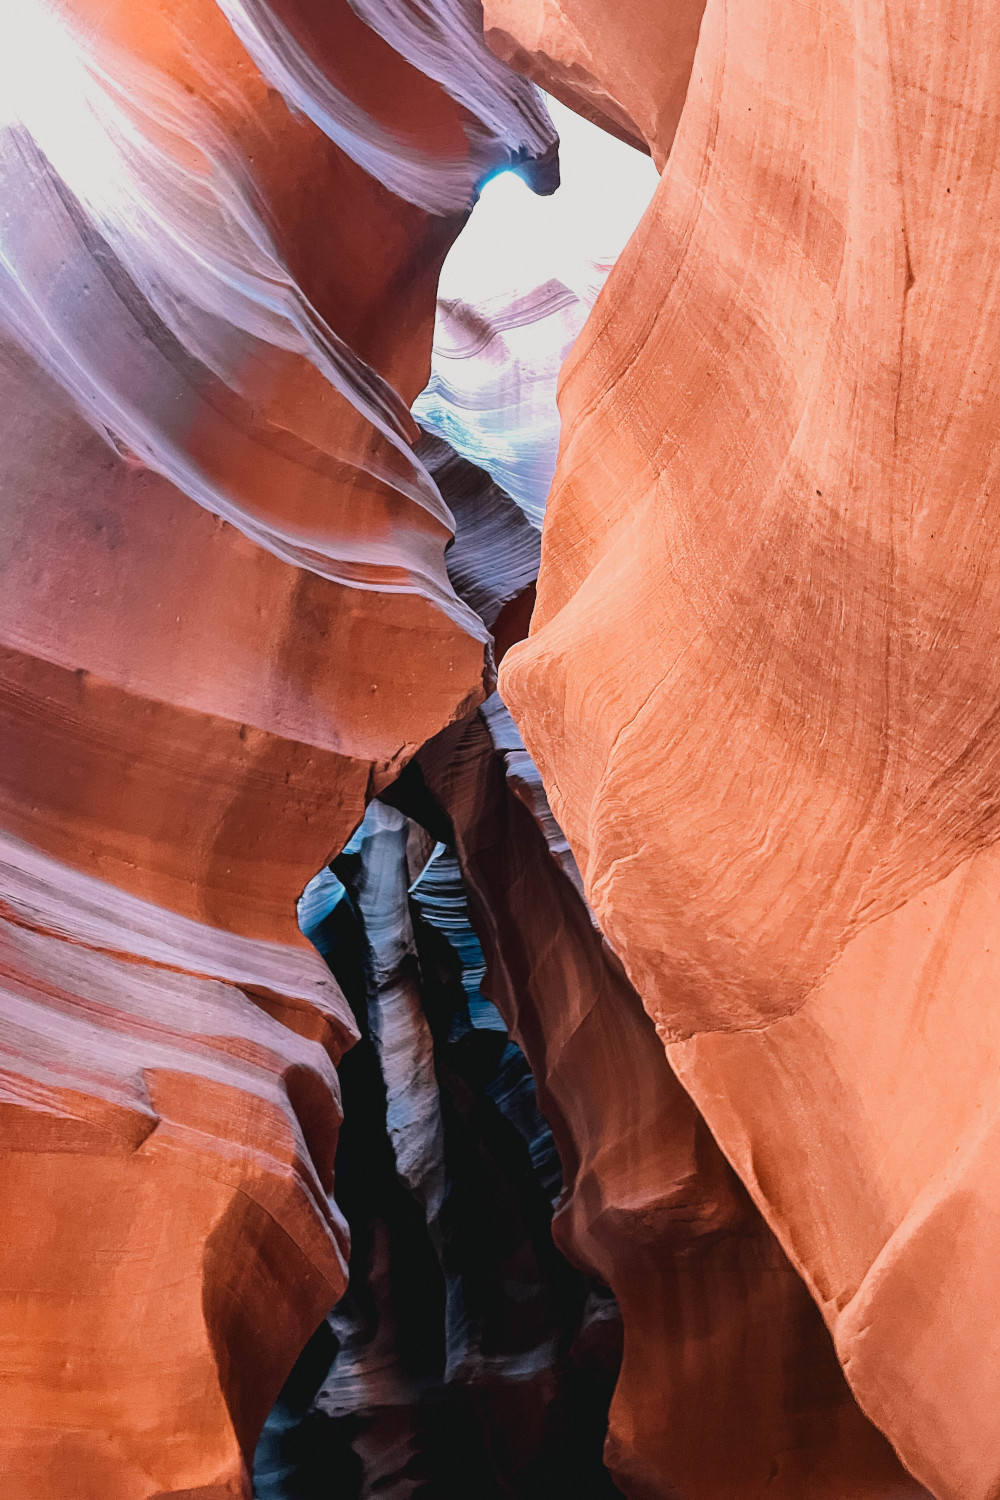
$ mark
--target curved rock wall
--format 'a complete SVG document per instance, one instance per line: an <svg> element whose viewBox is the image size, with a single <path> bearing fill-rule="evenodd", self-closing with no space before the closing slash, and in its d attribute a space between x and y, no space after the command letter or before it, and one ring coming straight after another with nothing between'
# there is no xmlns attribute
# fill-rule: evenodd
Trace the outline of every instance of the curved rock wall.
<svg viewBox="0 0 1000 1500"><path fill-rule="evenodd" d="M247 1493L245 1457L299 1347L344 1284L347 1228L332 1200L333 1155L340 1112L334 1065L356 1034L342 997L314 955L275 943L239 937L141 901L6 834L0 837L0 1012L3 1022L0 1116L0 1166L6 1218L2 1252L3 1400L0 1470L11 1493L32 1500L70 1493L84 1500L159 1495L237 1496Z"/></svg>
<svg viewBox="0 0 1000 1500"><path fill-rule="evenodd" d="M788 1500L917 1499L927 1493L903 1471L888 1444L858 1409L838 1367L832 1344L807 1290L724 1159L699 1113L671 1070L655 1030L585 905L572 855L550 812L537 772L501 702L494 696L462 726L453 726L421 750L386 796L429 824L434 804L448 812L487 966L482 989L497 1005L528 1058L559 1148L566 1183L553 1227L557 1243L570 1259L613 1289L624 1323L624 1355L611 1410L606 1462L624 1494L654 1500L742 1500L765 1493Z"/></svg>
<svg viewBox="0 0 1000 1500"><path fill-rule="evenodd" d="M256 1434L301 1345L346 1285L347 1229L330 1195L340 1110L334 1066L362 1029L380 1057L388 1183L411 1188L450 1317L441 1347L482 1375L484 1340L443 1236L448 1123L477 1095L420 995L409 960L450 931L443 887L408 905L412 825L449 820L494 998L534 1069L567 1174L555 1232L570 1258L616 1291L626 1332L608 1459L629 1495L732 1497L989 1500L1000 1485L1000 1335L992 1313L997 1047L991 1024L997 904L994 467L998 30L983 2L816 0L806 6L487 0L486 25L496 51L664 168L654 200L586 322L562 378L563 429L530 639L512 649L501 681L543 778L497 706L473 712L534 607L537 534L496 478L538 519L549 458L551 365L517 350L525 318L568 340L591 294L557 283L504 306L451 308L455 362L491 343L484 379L439 379L423 405L440 434L465 404L475 467L420 431L409 408L427 382L440 265L488 173L514 167L542 192L556 185L555 135L535 92L486 50L473 0L10 0L0 40L0 1012L0 1166L10 1218L0 1255L1 1476L19 1500L246 1500ZM295 900L381 791L401 811L375 813L349 881L372 983L352 1007L296 928ZM545 430L495 452L496 415L531 378ZM393 1256L380 1245L362 1292L379 1307ZM516 1348L545 1385L532 1315Z"/></svg>
<svg viewBox="0 0 1000 1500"><path fill-rule="evenodd" d="M985 1500L1000 1484L998 1327L990 1288L998 1232L993 1176L997 1050L990 1018L997 913L995 464L998 268L990 231L997 187L997 32L988 6L829 0L796 8L707 0L681 121L655 199L604 289L562 376L562 450L547 517L532 638L508 656L501 682L581 866L588 897L646 1006L677 1072L819 1303L854 1391L914 1472L942 1500ZM624 39L646 33L615 7L494 3L486 17L547 57L595 24ZM668 90L677 64L664 45L630 49L637 91ZM661 159L671 142L642 120ZM606 89L617 98L616 59L609 51Z"/></svg>
<svg viewBox="0 0 1000 1500"><path fill-rule="evenodd" d="M486 38L494 52L580 114L637 149L650 152L660 170L667 158L685 100L706 0L676 0L667 6L656 0L634 0L626 14L599 0L484 0Z"/></svg>
<svg viewBox="0 0 1000 1500"><path fill-rule="evenodd" d="M454 519L413 447L420 436L407 407L427 379L438 269L486 170L513 162L551 188L554 136L531 89L509 74L502 104L484 122L341 6L12 0L0 39L0 411L0 739L3 1067L0 1165L9 1220L0 1255L3 1488L23 1500L247 1496L257 1431L300 1348L346 1285L347 1228L330 1195L340 1106L334 1064L358 1034L347 1002L295 924L295 902L312 873L346 842L371 794L421 742L482 696L488 630L451 587L444 558Z"/></svg>

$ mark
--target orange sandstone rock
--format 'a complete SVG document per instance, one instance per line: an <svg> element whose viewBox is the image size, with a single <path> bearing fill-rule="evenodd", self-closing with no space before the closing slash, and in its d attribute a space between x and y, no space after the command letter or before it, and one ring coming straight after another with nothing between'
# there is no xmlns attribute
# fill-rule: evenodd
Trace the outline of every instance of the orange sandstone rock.
<svg viewBox="0 0 1000 1500"><path fill-rule="evenodd" d="M345 1000L295 925L295 902L310 875L344 843L370 795L427 737L481 696L487 628L453 591L444 561L453 518L412 446L419 434L407 407L428 376L437 271L486 169L551 155L552 129L517 79L487 124L341 5L15 1L0 53L0 421L0 741L0 1170L7 1221L0 1257L0 1488L22 1500L160 1500L249 1496L249 1464L260 1425L298 1350L345 1286L346 1228L330 1197L339 1105L333 1065L356 1034ZM472 93L484 109L498 86L490 70Z"/></svg>
<svg viewBox="0 0 1000 1500"><path fill-rule="evenodd" d="M236 938L141 902L3 835L0 839L4 919L0 921L0 1171L6 1219L0 1255L3 1397L0 1473L7 1493L34 1500L71 1493L83 1500L131 1500L160 1495L244 1496L256 1434L301 1344L345 1284L346 1226L329 1198L339 1109L333 1064L354 1032L344 1002L315 956L276 944Z"/></svg>
<svg viewBox="0 0 1000 1500"><path fill-rule="evenodd" d="M562 453L548 513L532 637L509 653L501 681L581 866L587 892L689 1091L822 1307L853 1390L938 1500L986 1500L1000 1485L1000 1395L992 1273L999 1233L992 1176L997 1050L990 1021L996 900L997 769L996 367L998 268L989 232L998 196L998 36L989 7L910 0L889 10L866 2L741 6L708 0L681 122L655 199L603 292L562 377ZM650 47L630 54L643 88L668 88L675 61ZM529 49L547 11L525 4L518 34ZM630 15L608 10L606 25L628 38Z"/></svg>
<svg viewBox="0 0 1000 1500"><path fill-rule="evenodd" d="M480 689L484 648L426 600L409 593L391 595L347 589L281 561L190 501L160 475L124 466L36 369L11 355L0 366L8 442L0 459L6 528L0 548L0 640L3 662L4 757L0 763L0 801L6 826L40 848L173 910L247 934L305 946L295 921L295 900L312 873L343 844L362 814L369 780L385 776Z"/></svg>
<svg viewBox="0 0 1000 1500"><path fill-rule="evenodd" d="M629 6L626 14L600 0L484 0L486 38L495 52L568 106L622 140L651 154L662 170L683 106L706 0L677 0L667 5L658 0L639 0Z"/></svg>
<svg viewBox="0 0 1000 1500"><path fill-rule="evenodd" d="M455 648L452 622L422 598L356 594L282 562L180 495L163 477L125 466L24 360L5 361L4 401L17 441L3 450L6 535L0 657L0 844L0 913L8 917L0 989L4 1042L0 1167L11 1212L2 1259L4 1423L0 1475L25 1500L64 1494L71 1473L82 1500L144 1500L158 1494L244 1495L257 1431L300 1346L345 1287L346 1231L330 1197L339 1105L332 1065L356 1034L347 1004L295 924L295 901L311 871L341 845L362 812L368 785L461 704L481 669L481 644ZM369 653L413 669L410 692L373 682Z"/></svg>
<svg viewBox="0 0 1000 1500"><path fill-rule="evenodd" d="M727 1164L704 1121L671 1070L656 1031L585 907L571 855L550 813L535 768L495 696L461 729L454 726L422 749L389 796L419 815L428 788L451 817L474 920L488 961L483 990L496 1002L532 1066L562 1159L565 1185L553 1232L563 1253L613 1288L624 1319L624 1356L611 1410L606 1462L624 1494L646 1500L749 1500L763 1493L788 1500L920 1500L928 1493L904 1471L886 1441L859 1411L840 1372L828 1333L805 1287Z"/></svg>

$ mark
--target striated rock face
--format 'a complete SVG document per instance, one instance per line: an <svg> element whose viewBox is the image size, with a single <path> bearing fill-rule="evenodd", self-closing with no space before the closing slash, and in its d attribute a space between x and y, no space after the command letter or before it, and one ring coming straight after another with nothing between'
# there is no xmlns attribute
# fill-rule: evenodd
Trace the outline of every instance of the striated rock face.
<svg viewBox="0 0 1000 1500"><path fill-rule="evenodd" d="M997 820L994 307L1000 36L982 0L735 5L725 0L485 0L457 0L7 0L0 51L0 1179L0 1490L34 1500L316 1500L316 1495L625 1495L657 1500L993 1500L1000 1491L1000 1347L995 1302ZM513 170L542 194L556 186L555 133L540 98L510 63L663 169L653 203L599 296L612 255L435 302L442 263L489 174ZM603 1470L597 1456L621 1330L623 1344ZM507 648L502 684L529 747L491 691ZM580 328L563 376L556 466L555 375Z"/></svg>
<svg viewBox="0 0 1000 1500"><path fill-rule="evenodd" d="M361 828L332 867L312 881L300 906L301 920L349 996L363 1038L339 1066L346 1114L337 1157L337 1195L351 1227L350 1290L307 1349L266 1426L255 1464L255 1491L261 1500L305 1500L332 1488L341 1500L356 1496L539 1497L566 1490L595 1499L617 1493L601 1462L601 1446L621 1338L615 1302L568 1265L551 1243L550 1218L561 1180L551 1132L539 1113L528 1065L483 991L484 957L470 921L455 852L391 806L374 800ZM420 809L435 833L450 834L446 817L424 801Z"/></svg>
<svg viewBox="0 0 1000 1500"><path fill-rule="evenodd" d="M565 1185L553 1228L557 1244L570 1259L614 1289L624 1324L624 1356L611 1410L606 1462L625 1495L641 1497L735 1500L764 1493L787 1500L897 1497L917 1500L927 1492L904 1472L887 1443L860 1412L844 1380L826 1329L804 1285L741 1186L669 1065L651 1021L598 931L583 899L573 858L549 810L537 772L504 708L495 696L463 726L454 726L422 749L385 796L430 826L436 807L447 813L468 891L470 914L482 942L487 971L479 986L496 1004L530 1062L563 1162Z"/></svg>
<svg viewBox="0 0 1000 1500"><path fill-rule="evenodd" d="M0 136L4 227L4 322L102 432L271 553L339 583L433 598L467 632L478 627L447 586L442 553L453 527L439 494L411 449L418 435L407 408L426 381L437 275L483 172L537 149L554 151L554 134L523 84L508 90L505 130L526 138L516 153L340 6L322 26L304 4L274 16L266 4L188 0L184 7L111 6L92 17L86 0L63 0L54 12L34 0L16 0L11 50L4 63L10 115Z"/></svg>
<svg viewBox="0 0 1000 1500"><path fill-rule="evenodd" d="M456 298L439 301L432 378L413 409L421 424L448 441L470 461L483 466L524 511L532 523L540 528L558 449L559 425L554 391L562 361L581 329L592 301L554 277L525 292L493 295L472 303Z"/></svg>
<svg viewBox="0 0 1000 1500"><path fill-rule="evenodd" d="M427 380L438 270L485 171L512 162L551 188L553 133L531 89L475 48L428 78L348 7L186 0L185 5L12 1L0 48L0 922L3 1051L0 1162L8 1220L0 1253L1 1488L22 1500L249 1496L249 1463L260 1426L299 1349L346 1286L347 1228L330 1195L340 1110L334 1064L358 1034L348 1003L295 924L295 903L310 875L346 842L372 792L430 735L482 696L488 629L451 585L444 556L455 522L414 446L420 435L407 406Z"/></svg>
<svg viewBox="0 0 1000 1500"><path fill-rule="evenodd" d="M340 1115L334 1064L355 1035L343 998L314 954L221 931L130 896L5 834L0 837L0 1016L0 1170L6 1218L0 1260L3 1390L0 1472L11 1495L37 1500L70 1493L82 1500L159 1495L237 1496L247 1493L245 1458L296 1353L344 1282L347 1228L332 1199L333 1154Z"/></svg>
<svg viewBox="0 0 1000 1500"><path fill-rule="evenodd" d="M243 934L301 945L293 905L313 870L347 839L363 810L366 785L456 712L482 679L482 647L420 597L350 591L281 561L190 501L161 476L123 464L69 406L57 388L22 356L10 352L0 363L6 432L0 464L5 527L0 549L4 743L0 787L4 823L12 832L140 897Z"/></svg>
<svg viewBox="0 0 1000 1500"><path fill-rule="evenodd" d="M734 6L707 0L681 122L654 201L608 282L562 376L562 450L549 508L532 638L509 655L501 682L579 861L587 893L689 1092L823 1310L854 1392L914 1473L942 1500L985 1500L1000 1485L1000 1366L992 1284L998 1232L994 1183L997 1047L991 1022L997 901L995 493L997 262L988 231L997 190L997 34L989 8L938 3ZM609 6L496 3L486 10L528 53L553 57L595 27L628 40L637 94L666 90L677 62L662 46L631 47L632 19ZM591 50L608 95L620 98L615 50ZM631 115L662 159L671 134L635 109Z"/></svg>

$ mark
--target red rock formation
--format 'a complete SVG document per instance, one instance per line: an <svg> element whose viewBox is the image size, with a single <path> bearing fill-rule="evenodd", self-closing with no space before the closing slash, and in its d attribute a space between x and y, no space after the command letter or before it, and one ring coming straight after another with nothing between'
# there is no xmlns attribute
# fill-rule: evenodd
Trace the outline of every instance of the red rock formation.
<svg viewBox="0 0 1000 1500"><path fill-rule="evenodd" d="M748 1500L765 1492L777 1500L917 1500L927 1492L904 1472L885 1440L860 1413L840 1372L828 1334L806 1288L727 1164L697 1110L672 1073L653 1025L585 908L571 854L552 818L536 771L501 704L493 697L481 712L424 747L387 795L420 817L425 785L450 816L487 967L483 990L495 1001L528 1057L564 1163L565 1190L553 1230L563 1253L613 1288L625 1323L624 1359L612 1407L606 1460L623 1492L640 1500Z"/></svg>
<svg viewBox="0 0 1000 1500"><path fill-rule="evenodd" d="M997 897L992 517L997 30L980 0L958 16L940 0L817 0L809 7L489 0L487 18L498 51L665 167L656 199L588 321L563 382L564 433L531 640L514 650L504 678L601 921L660 1035L650 1025L541 833L547 813L523 750L456 729L424 766L453 822L482 933L505 918L491 958L498 997L542 1080L572 1181L558 1231L568 1251L617 1289L628 1335L610 1455L634 1496L905 1497L988 1500L1000 1485L996 1321L992 1316L995 1045L989 1023ZM345 1228L329 1197L338 1108L332 1063L355 1034L344 1000L297 932L294 899L416 747L481 696L489 624L506 647L531 610L532 536L510 554L496 488L421 453L409 405L427 379L437 271L485 172L511 164L549 184L553 136L532 94L482 50L475 4L459 0L13 0L0 59L0 305L4 329L0 634L0 1008L4 1017L0 1158L10 1222L3 1246L0 1473L17 1500L246 1497L255 1434L301 1343L344 1285ZM456 525L435 473L498 525L444 557ZM819 1305L854 1393L918 1478L911 1482L849 1396L809 1293Z"/></svg>
<svg viewBox="0 0 1000 1500"><path fill-rule="evenodd" d="M5 321L96 424L195 499L277 555L342 584L425 594L475 634L476 621L457 603L444 575L443 550L452 528L447 510L410 448L418 435L407 408L427 379L437 271L472 199L461 110L438 88L439 111L450 118L450 133L428 116L425 139L396 141L397 167L382 174L425 206L392 195L362 169L367 153L347 134L360 163L337 144L346 131L270 59L267 78L257 72L215 0L189 0L185 7L104 7L90 24L83 0L66 0L62 26L33 0L16 0L22 22L8 67L17 123L4 134ZM320 91L327 51L341 53L334 33L316 62L298 59L310 85ZM342 104L355 127L377 137L387 130L352 101ZM267 84L272 72L295 107L321 117L332 139ZM420 100L431 84L396 58ZM394 105L405 96L405 77L390 94ZM389 50L374 34L365 32L379 56ZM453 167L467 185L456 202ZM275 21L275 41L293 42Z"/></svg>
<svg viewBox="0 0 1000 1500"><path fill-rule="evenodd" d="M4 919L0 920L0 1012L3 1018L0 1072L0 1172L6 1221L0 1257L3 1393L0 1469L7 1493L34 1500L70 1493L85 1500L164 1495L246 1495L246 1465L261 1424L300 1346L343 1285L347 1230L329 1195L339 1111L333 1065L354 1032L342 998L314 954L234 936L143 902L3 834L0 845Z"/></svg>
<svg viewBox="0 0 1000 1500"><path fill-rule="evenodd" d="M350 1010L295 924L295 901L310 875L346 840L370 793L428 736L481 695L486 627L452 591L444 561L453 519L412 447L419 434L406 408L427 378L437 271L484 169L547 152L552 135L521 83L509 79L505 116L483 124L340 5L101 4L15 0L0 59L1 412L0 770L3 1062L0 1165L9 1217L0 1258L3 1489L22 1500L245 1496L255 1435L299 1348L345 1285L345 1227L330 1199L338 1107L332 1064L355 1034Z"/></svg>
<svg viewBox="0 0 1000 1500"><path fill-rule="evenodd" d="M301 945L293 904L310 875L342 844L363 812L366 786L451 716L482 678L482 647L419 595L350 591L283 562L188 500L161 476L123 465L35 368L11 356L0 369L9 442L0 457L6 525L0 560L0 640L4 649L4 757L0 769L0 800L6 827L62 859L88 868L135 894L248 935Z"/></svg>
<svg viewBox="0 0 1000 1500"><path fill-rule="evenodd" d="M998 1235L993 1178L997 1049L990 1020L997 910L996 724L995 407L997 261L989 231L997 193L998 34L989 7L914 0L887 9L866 2L741 6L708 0L682 117L656 198L603 292L563 375L561 459L550 503L532 638L510 654L501 680L583 870L586 890L689 1091L819 1303L859 1401L940 1500L984 1500L1000 1486L1000 1395L992 1270ZM487 14L529 50L595 24L627 46L638 95L672 92L676 64L621 7L563 4L558 23L543 5L492 2ZM616 51L593 48L594 66L617 98ZM670 139L649 134L662 158Z"/></svg>

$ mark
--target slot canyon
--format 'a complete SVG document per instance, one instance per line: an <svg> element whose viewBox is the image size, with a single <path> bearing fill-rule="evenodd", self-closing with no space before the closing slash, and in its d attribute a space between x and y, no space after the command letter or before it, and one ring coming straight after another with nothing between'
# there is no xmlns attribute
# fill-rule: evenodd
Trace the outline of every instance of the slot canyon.
<svg viewBox="0 0 1000 1500"><path fill-rule="evenodd" d="M0 1497L36 1500L999 1500L1000 1476L1000 865L1000 455L1000 20L979 0L1 0L0 37Z"/></svg>

